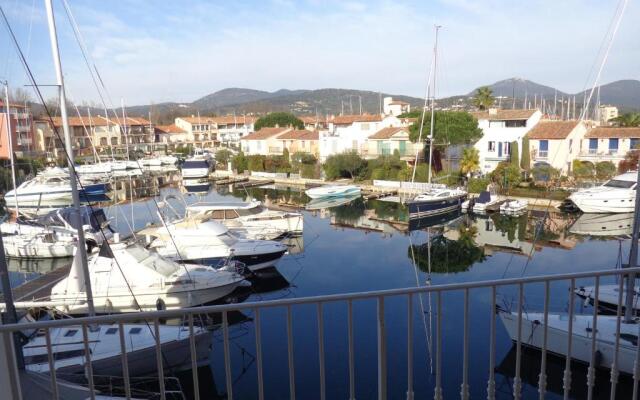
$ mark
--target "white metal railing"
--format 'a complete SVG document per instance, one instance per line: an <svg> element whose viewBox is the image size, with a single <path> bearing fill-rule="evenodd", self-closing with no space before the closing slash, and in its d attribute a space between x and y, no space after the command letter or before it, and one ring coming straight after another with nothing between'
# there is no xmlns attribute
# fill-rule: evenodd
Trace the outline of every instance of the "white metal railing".
<svg viewBox="0 0 640 400"><path fill-rule="evenodd" d="M354 356L356 349L354 342L353 302L367 299L376 301L376 327L358 327L375 331L377 338L377 399L386 399L390 389L396 399L400 392L409 399L414 399L414 339L413 334L414 300L423 294L435 294L435 334L434 399L443 399L443 378L450 370L443 370L442 342L447 322L463 318L463 332L460 393L462 399L468 399L470 388L469 370L484 368L487 374L486 395L488 399L496 399L496 329L497 289L506 286L517 286L517 307L512 313L518 321L518 335L515 341L516 361L512 385L513 398L519 399L522 395L522 354L528 338L523 336L522 328L525 312L524 299L525 285L544 284L543 320L547 321L551 299L550 283L568 281L570 289L576 288L576 281L580 279L595 279L595 289L593 318L595 330L599 300L598 290L602 277L619 277L619 289L623 288L623 275L635 277L640 272L640 268L634 268L562 274L405 288L346 294L340 294L301 298L292 298L254 302L197 307L193 308L43 321L5 325L0 325L0 334L6 340L12 340L12 334L27 330L43 330L47 338L51 329L71 326L82 326L82 338L85 348L89 348L87 333L89 327L98 324L119 324L121 333L123 322L147 321L157 334L160 320L178 318L188 321L186 327L190 333L190 348L194 387L198 388L197 361L195 356L194 321L201 314L220 313L223 337L222 350L224 357L227 399L234 399L231 371L230 342L228 313L246 310L254 312L254 324L258 398L264 400L264 366L261 310L277 308L284 309L286 313L287 350L290 399L303 390L296 386L293 338L294 307L315 305L317 323L320 399L326 399L327 378L325 364L324 306L330 303L343 303L347 312L347 330L349 399L356 399L356 380ZM469 310L471 290L490 289L491 299L486 308L486 316L490 321L488 345L488 366L470 365L469 340L472 333ZM407 331L406 386L388 388L387 333L391 328ZM386 326L385 321L385 303L391 298L406 297L407 326ZM541 363L538 390L540 398L545 398L547 374L546 364L548 353L547 343L548 325L540 322L537 329L542 329L545 340L540 353ZM443 295L452 292L463 293L463 315L443 315ZM571 362L573 330L570 322L568 329L568 338L563 391L566 399L572 389L572 366ZM592 396L595 384L593 376L597 362L596 335L590 335L592 356L587 379L588 399ZM160 342L156 339L157 380L162 389L165 377ZM126 352L120 351L125 388L129 394L130 372ZM616 355L611 368L611 398L615 398L619 372ZM574 291L570 290L560 300L568 300L567 319L574 320ZM93 375L90 351L86 351L86 376L91 384ZM56 372L49 377L53 392L57 391ZM50 365L54 365L51 343L47 342L47 349ZM13 387L19 387L19 375L9 374ZM619 350L621 334L608 340ZM635 399L640 374L632 375ZM621 322L623 304L617 304L617 319ZM305 398L317 395L312 384L309 392L300 397ZM640 348L636 343L636 372L639 364ZM120 334L121 349L125 349L125 337ZM95 389L90 383L89 387L93 398ZM5 353L0 353L0 357L11 357ZM311 317L305 312L305 318Z"/></svg>
<svg viewBox="0 0 640 400"><path fill-rule="evenodd" d="M548 150L539 150L537 154L537 158L544 158L544 159L548 158Z"/></svg>

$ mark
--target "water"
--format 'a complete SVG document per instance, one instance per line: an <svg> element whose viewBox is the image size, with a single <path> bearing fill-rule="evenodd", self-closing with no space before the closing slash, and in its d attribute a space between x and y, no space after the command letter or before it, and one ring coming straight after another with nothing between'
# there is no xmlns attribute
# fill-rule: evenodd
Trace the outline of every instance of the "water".
<svg viewBox="0 0 640 400"><path fill-rule="evenodd" d="M348 204L322 210L304 211L304 236L291 240L292 254L285 256L274 270L268 271L255 282L252 291L232 294L232 301L253 301L388 289L473 281L607 269L615 266L620 254L627 258L628 242L606 234L626 235L626 221L592 221L573 215L537 212L519 218L454 216L437 227L408 231L406 209L392 202L355 200ZM214 188L204 193L188 193L176 187L163 187L153 199L115 206L105 205L112 222L120 232L128 233L131 225L137 230L158 219L154 203L171 194L184 199L185 203L206 200L257 198L268 203L305 204L308 200L300 190L292 188L230 191L228 187ZM319 398L320 388L316 305L292 307L296 395L301 398ZM289 398L286 309L277 308L261 311L265 393L267 399ZM347 324L347 303L326 303L323 308L327 398L349 398ZM489 289L474 289L469 292L469 384L472 397L485 397L489 364L489 323L494 316ZM413 297L414 388L416 398L433 397L435 358L431 355L435 349L436 295ZM375 299L353 302L356 385L356 398L374 398L377 394L377 340ZM442 381L445 397L458 397L462 380L463 291L442 294ZM391 399L407 398L407 297L393 297L384 302L387 332L388 394ZM235 398L258 398L257 389L253 311L232 316L234 324L230 327L233 392ZM498 319L496 323L496 374L498 398L512 398L515 352L506 332ZM199 371L203 398L224 397L226 392L222 331L215 330L210 366ZM523 366L524 398L536 398L540 354L526 351ZM548 397L561 397L564 359L549 360ZM552 283L550 311L566 313L568 305L568 282ZM543 285L528 285L525 292L526 310L543 310ZM586 398L586 367L574 367L572 398ZM22 264L13 266L12 281L16 283L36 276L40 270L50 268L40 263L38 270ZM505 309L517 305L517 287L500 287L497 302ZM598 377L596 393L608 399L608 371ZM624 376L617 390L622 399L630 393L630 379ZM575 312L591 313L593 309L576 300ZM190 391L191 374L181 374L185 390ZM185 204L175 200L170 203L179 211ZM432 239L430 263L427 246L428 238ZM572 230L591 233L587 235L572 234ZM412 245L417 267L412 264ZM587 280L576 284L593 284Z"/></svg>

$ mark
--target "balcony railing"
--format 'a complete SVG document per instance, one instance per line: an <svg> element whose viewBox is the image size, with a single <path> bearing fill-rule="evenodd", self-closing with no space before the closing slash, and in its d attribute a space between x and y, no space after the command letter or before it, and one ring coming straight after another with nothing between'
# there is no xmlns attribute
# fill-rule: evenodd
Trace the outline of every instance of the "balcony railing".
<svg viewBox="0 0 640 400"><path fill-rule="evenodd" d="M596 367L610 368L611 378L611 398L615 398L621 359L616 355L624 338L627 348L631 341L637 355L635 365L637 371L640 355L638 344L620 334L602 339L588 332L597 330L600 285L604 278L617 278L619 290L623 289L623 275L630 276L640 273L640 268L608 270L395 289L378 291L219 305L181 309L0 325L0 333L6 342L12 340L12 333L39 330L47 339L46 347L50 367L55 364L50 337L52 329L73 326L80 327L84 349L91 349L87 333L92 326L103 324L118 324L122 333L122 323L144 321L158 334L161 320L181 318L189 335L189 346L194 388L199 387L194 326L200 315L220 313L222 337L220 345L211 350L224 355L224 373L227 399L234 399L234 386L231 363L229 314L238 311L252 311L254 329L244 331L255 336L255 349L250 349L255 355L257 394L259 399L265 399L265 368L263 349L274 344L263 341L279 339L272 335L262 336L262 324L272 325L281 319L267 320L274 313L267 310L280 309L286 314L282 328L286 333L286 344L289 397L309 398L316 396L318 387L321 400L327 398L327 389L348 381L349 399L371 397L373 393L356 393L356 388L369 387L371 382L356 371L355 353L364 346L356 345L354 334L354 302L373 301L375 305L375 318L359 318L358 331L367 331L376 336L377 398L414 398L414 373L415 349L425 344L414 340L415 303L424 296L435 296L433 310L435 335L428 344L429 349L433 348L433 393L419 394L423 398L442 399L444 389L453 397L469 398L471 390L489 399L496 399L496 334L498 326L496 314L506 313L517 326L514 330L515 367L513 380L500 381L500 390L510 392L516 400L523 395L523 376L525 372L539 373L539 380L530 384L537 387L540 399L546 397L548 379L558 378L557 373L550 374L546 366L551 351L564 357L564 384L554 386L568 398L576 386L572 377L571 354L578 354L577 344L572 342L575 333L581 335L580 353L590 355L585 398L593 398ZM593 322L585 333L568 323L567 338L558 337L558 328L549 328L550 304L568 303L566 321L574 321L576 305L574 290L586 280L595 284ZM346 362L344 370L337 369L327 376L325 341L325 310L330 309L333 317L339 306L345 313L345 353L339 350ZM295 348L307 357L317 351L317 377L303 385L297 385L302 379L309 379L309 375L296 375L296 360L294 356L294 316L307 321L314 315L316 322L309 327L316 332L306 332L305 340L297 340ZM544 297L540 320L530 321L525 306L525 287L543 288ZM532 365L523 366L524 347L530 345L533 334L542 336L539 370L531 371ZM128 362L125 336L121 333L119 337L123 380L127 396L131 394ZM499 306L497 291L513 286L518 294L510 312ZM163 389L165 369L160 341L156 340L155 357L158 385ZM92 399L96 395L93 383L92 352L86 350L86 374ZM390 314L385 308L394 310L405 308L406 324L386 324ZM459 347L452 350L451 325L454 320L462 320ZM472 361L470 354L470 339L477 345L486 346L485 365L476 356ZM457 308L444 307L445 311L460 310L449 315L443 311L444 297L455 292L461 300ZM616 350L612 364L599 365L604 345ZM488 319L488 336L477 336L475 330L480 318ZM5 371L12 388L18 388L20 377L15 371ZM569 291L554 291L559 297L551 298L551 286L563 282L568 283ZM480 386L477 379L470 379L470 370L475 374L483 370L487 381ZM407 378L393 380L393 386L389 387L388 371L391 367L395 377L401 371ZM50 382L52 392L57 393L57 376L56 372L45 376ZM635 398L640 377L637 373L632 376L634 392L629 398ZM618 304L615 318L619 327L622 320L622 304ZM11 351L3 351L0 356L12 360ZM406 342L398 343L398 332L406 337ZM447 355L443 355L443 339L447 340ZM356 386L356 378L364 379L363 384ZM387 359L389 353L394 361L390 366ZM337 319L332 317L331 322L334 330ZM557 349L565 346L565 355ZM398 363L404 357L404 367ZM462 357L457 365L453 360ZM471 299L483 298L479 303ZM344 371L343 377L335 371ZM470 312L470 305L477 311ZM471 388L472 382L479 386Z"/></svg>
<svg viewBox="0 0 640 400"><path fill-rule="evenodd" d="M548 158L548 150L539 150L537 153L537 157L535 158L540 158L544 159Z"/></svg>

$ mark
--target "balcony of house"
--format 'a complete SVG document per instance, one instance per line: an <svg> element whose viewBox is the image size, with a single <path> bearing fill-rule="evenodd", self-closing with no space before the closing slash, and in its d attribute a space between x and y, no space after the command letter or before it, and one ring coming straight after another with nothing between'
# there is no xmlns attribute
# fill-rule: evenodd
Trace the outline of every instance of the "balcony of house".
<svg viewBox="0 0 640 400"><path fill-rule="evenodd" d="M578 159L584 161L597 162L606 161L610 161L616 163L620 162L625 158L626 152L619 149L607 149L589 148L581 150L578 155Z"/></svg>
<svg viewBox="0 0 640 400"><path fill-rule="evenodd" d="M270 147L272 146L268 147L268 154L271 155L282 155L283 153L283 148L281 147Z"/></svg>

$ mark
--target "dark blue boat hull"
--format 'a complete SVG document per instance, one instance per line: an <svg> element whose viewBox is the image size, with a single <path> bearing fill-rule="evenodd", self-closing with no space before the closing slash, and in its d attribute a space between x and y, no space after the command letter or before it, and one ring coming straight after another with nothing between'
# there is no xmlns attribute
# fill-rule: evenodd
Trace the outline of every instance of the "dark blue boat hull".
<svg viewBox="0 0 640 400"><path fill-rule="evenodd" d="M467 195L459 195L461 196L450 197L443 199L435 199L423 201L411 201L407 203L409 210L409 218L414 219L423 218L448 213L461 209L461 205L466 199Z"/></svg>

